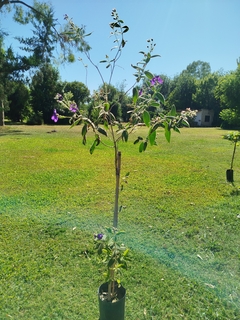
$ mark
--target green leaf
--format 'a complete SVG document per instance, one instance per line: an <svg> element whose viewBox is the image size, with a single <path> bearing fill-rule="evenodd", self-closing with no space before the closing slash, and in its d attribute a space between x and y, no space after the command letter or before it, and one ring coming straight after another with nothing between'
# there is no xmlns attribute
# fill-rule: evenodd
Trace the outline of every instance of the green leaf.
<svg viewBox="0 0 240 320"><path fill-rule="evenodd" d="M171 136L171 128L170 130L169 125L166 121L165 124L165 137L168 142L170 142Z"/></svg>
<svg viewBox="0 0 240 320"><path fill-rule="evenodd" d="M107 102L105 102L104 105L104 110L107 111L109 110L110 106L111 105Z"/></svg>
<svg viewBox="0 0 240 320"><path fill-rule="evenodd" d="M125 231L121 230L121 231L116 232L117 237L118 236L122 234L125 234Z"/></svg>
<svg viewBox="0 0 240 320"><path fill-rule="evenodd" d="M120 27L120 26L117 22L113 22L109 24L112 29L115 27Z"/></svg>
<svg viewBox="0 0 240 320"><path fill-rule="evenodd" d="M101 140L100 139L99 135L97 134L95 134L96 147L97 146L99 145Z"/></svg>
<svg viewBox="0 0 240 320"><path fill-rule="evenodd" d="M107 136L107 133L103 128L99 127L97 129L99 133L105 136Z"/></svg>
<svg viewBox="0 0 240 320"><path fill-rule="evenodd" d="M140 142L142 143L139 145L139 151L140 153L143 152L144 144L144 142Z"/></svg>
<svg viewBox="0 0 240 320"><path fill-rule="evenodd" d="M155 130L151 132L149 136L149 141L151 146L152 146L156 144L156 130Z"/></svg>
<svg viewBox="0 0 240 320"><path fill-rule="evenodd" d="M86 122L82 128L82 135L83 137L86 136L88 126Z"/></svg>
<svg viewBox="0 0 240 320"><path fill-rule="evenodd" d="M149 104L153 107L159 107L160 105L160 104L156 102L152 102Z"/></svg>
<svg viewBox="0 0 240 320"><path fill-rule="evenodd" d="M127 130L124 130L122 133L122 140L126 142L128 141L128 134Z"/></svg>
<svg viewBox="0 0 240 320"><path fill-rule="evenodd" d="M139 146L139 152L142 152L146 150L147 146L147 142L145 141L146 142L141 142L141 144Z"/></svg>
<svg viewBox="0 0 240 320"><path fill-rule="evenodd" d="M165 128L165 126L162 122L158 122L154 124L153 129L154 130L156 130L160 127Z"/></svg>
<svg viewBox="0 0 240 320"><path fill-rule="evenodd" d="M145 151L147 147L147 142L146 140L143 144L143 151Z"/></svg>
<svg viewBox="0 0 240 320"><path fill-rule="evenodd" d="M155 95L158 100L160 100L160 101L163 105L165 103L165 99L163 95L161 94L163 93L157 92Z"/></svg>
<svg viewBox="0 0 240 320"><path fill-rule="evenodd" d="M104 121L104 127L107 131L109 129L108 124L108 122L106 121Z"/></svg>
<svg viewBox="0 0 240 320"><path fill-rule="evenodd" d="M185 120L182 120L181 124L186 127L190 127L189 123Z"/></svg>
<svg viewBox="0 0 240 320"><path fill-rule="evenodd" d="M131 65L134 69L139 70L141 70L141 68L137 66L133 65Z"/></svg>
<svg viewBox="0 0 240 320"><path fill-rule="evenodd" d="M94 151L97 143L97 139L96 141L95 139L91 147L90 148L90 154L93 154Z"/></svg>
<svg viewBox="0 0 240 320"><path fill-rule="evenodd" d="M145 74L148 79L152 79L154 77L153 74L148 71L145 71Z"/></svg>
<svg viewBox="0 0 240 320"><path fill-rule="evenodd" d="M138 91L134 86L133 91L133 103L136 103L139 95L138 92Z"/></svg>
<svg viewBox="0 0 240 320"><path fill-rule="evenodd" d="M80 118L78 119L72 123L73 124L69 127L72 128L77 125L81 123L82 119ZM64 119L69 118L64 116L59 116L59 118Z"/></svg>
<svg viewBox="0 0 240 320"><path fill-rule="evenodd" d="M173 130L176 132L180 133L180 132L179 128L175 126L174 128L173 126Z"/></svg>
<svg viewBox="0 0 240 320"><path fill-rule="evenodd" d="M174 106L173 105L169 113L167 114L171 116L176 116L177 112L176 111L176 107Z"/></svg>
<svg viewBox="0 0 240 320"><path fill-rule="evenodd" d="M149 52L147 55L147 59L146 57L145 62L146 64L149 63L150 59L151 61L151 54Z"/></svg>
<svg viewBox="0 0 240 320"><path fill-rule="evenodd" d="M150 125L150 119L151 121L150 116L150 115L148 111L144 110L143 115L143 120L146 126L149 127Z"/></svg>

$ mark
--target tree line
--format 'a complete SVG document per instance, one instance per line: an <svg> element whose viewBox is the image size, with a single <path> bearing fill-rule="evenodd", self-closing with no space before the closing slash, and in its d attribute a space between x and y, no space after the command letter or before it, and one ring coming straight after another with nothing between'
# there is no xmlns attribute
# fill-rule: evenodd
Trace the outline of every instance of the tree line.
<svg viewBox="0 0 240 320"><path fill-rule="evenodd" d="M88 116L97 117L97 111L94 107L95 94L91 94L86 85L79 81L67 82L62 82L57 68L53 61L57 46L61 48L61 59L65 62L74 62L73 48L67 45L62 32L57 30L57 21L54 17L54 8L44 2L34 1L32 6L22 1L10 1L0 0L0 14L11 8L10 5L14 5L14 13L13 18L16 23L30 25L33 32L32 36L27 38L17 37L22 50L27 54L20 55L14 52L11 47L5 48L4 39L9 35L0 28L0 125L4 124L4 117L13 122L21 122L33 124L51 123L51 115L57 104L54 98L57 92L72 92L73 98L77 104ZM237 60L236 70L225 72L221 71L211 72L210 63L198 60L191 63L179 74L172 78L163 74L159 75L164 80L160 90L166 98L165 110L169 110L173 104L180 111L188 108L200 110L207 109L214 111L214 117L213 126L221 126L225 128L240 128L240 64ZM124 83L117 87L108 84L109 100L113 114L124 121L128 121L128 112L131 107L131 100L125 93ZM86 43L75 43L77 49L81 51L81 46ZM152 108L151 112L159 111ZM86 30L82 28L83 35Z"/></svg>

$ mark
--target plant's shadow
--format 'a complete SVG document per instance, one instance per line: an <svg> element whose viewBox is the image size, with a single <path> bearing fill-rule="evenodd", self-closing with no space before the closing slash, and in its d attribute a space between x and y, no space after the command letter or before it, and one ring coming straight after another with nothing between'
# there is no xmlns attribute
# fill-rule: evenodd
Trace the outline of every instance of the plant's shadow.
<svg viewBox="0 0 240 320"><path fill-rule="evenodd" d="M234 187L232 191L230 192L230 196L239 196L240 194L240 187L236 187L234 183L232 183L233 188Z"/></svg>

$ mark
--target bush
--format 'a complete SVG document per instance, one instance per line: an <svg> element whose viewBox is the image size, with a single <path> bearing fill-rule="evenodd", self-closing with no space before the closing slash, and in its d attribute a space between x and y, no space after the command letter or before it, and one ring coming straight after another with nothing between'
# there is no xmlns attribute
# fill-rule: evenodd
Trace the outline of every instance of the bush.
<svg viewBox="0 0 240 320"><path fill-rule="evenodd" d="M43 120L43 116L42 112L36 112L38 113L33 113L27 120L26 124L29 125L42 125L44 123Z"/></svg>

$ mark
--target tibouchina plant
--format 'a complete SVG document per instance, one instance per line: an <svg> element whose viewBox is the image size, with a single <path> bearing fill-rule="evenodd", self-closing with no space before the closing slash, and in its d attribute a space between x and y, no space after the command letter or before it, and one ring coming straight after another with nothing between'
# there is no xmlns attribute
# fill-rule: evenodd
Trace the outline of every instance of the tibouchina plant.
<svg viewBox="0 0 240 320"><path fill-rule="evenodd" d="M52 118L55 123L60 118L67 117L62 115L65 108L72 114L69 118L71 126L81 125L82 141L86 145L87 134L91 129L94 133L94 140L90 148L91 155L97 146L101 143L108 147L112 147L114 152L115 176L115 194L113 224L113 234L109 242L114 244L109 246L108 237L104 235L101 239L100 233L96 238L98 254L100 253L106 262L106 255L110 261L113 261L116 257L116 248L117 244L116 240L118 223L119 203L121 160L121 153L119 149L119 141L127 142L130 134L136 130L139 126L146 126L148 129L145 137L140 136L135 140L134 144L139 144L139 152L145 151L148 145L156 145L157 131L159 127L164 128L165 136L168 142L170 142L171 134L171 130L179 132L179 128L185 126L189 126L187 118L197 115L190 110L178 114L174 107L168 112L164 111L164 107L165 99L161 92L161 86L163 82L161 77L150 72L147 68L150 60L160 56L153 54L155 46L153 39L147 40L147 52L139 51L142 56L141 61L132 66L134 70L135 82L125 93L127 96L132 90L132 97L131 108L129 111L129 121L125 124L115 117L112 111L113 106L109 100L109 87L117 63L127 42L124 35L129 31L129 27L119 17L116 9L113 9L111 15L113 20L110 24L111 34L113 38L114 46L112 52L115 52L113 59L106 55L105 59L100 61L109 71L109 80L105 81L98 65L93 62L90 54L91 50L85 39L89 34L85 34L84 28L78 27L66 14L65 17L68 23L65 31L63 35L66 41L76 46L79 50L95 68L102 82L102 87L93 93L93 98L97 115L94 120L84 114L72 99L73 95L69 93L62 94L58 93L55 98L59 104L60 113L55 109ZM113 283L116 279L114 272L118 272L119 266L126 266L118 262L110 263L108 262L109 297L114 296L114 287ZM121 259L127 255L128 251L123 245L120 251L122 254ZM150 109L156 109L155 116L151 119ZM104 249L100 250L103 245Z"/></svg>

